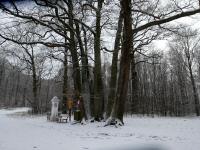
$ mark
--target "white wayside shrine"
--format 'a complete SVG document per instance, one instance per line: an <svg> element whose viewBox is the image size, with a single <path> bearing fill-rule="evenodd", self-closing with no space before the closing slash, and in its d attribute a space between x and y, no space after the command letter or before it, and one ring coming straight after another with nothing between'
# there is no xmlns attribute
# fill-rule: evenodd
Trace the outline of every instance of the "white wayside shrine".
<svg viewBox="0 0 200 150"><path fill-rule="evenodd" d="M50 121L57 121L58 113L59 100L60 101L56 96L54 97L53 98L51 101L52 104L51 111Z"/></svg>

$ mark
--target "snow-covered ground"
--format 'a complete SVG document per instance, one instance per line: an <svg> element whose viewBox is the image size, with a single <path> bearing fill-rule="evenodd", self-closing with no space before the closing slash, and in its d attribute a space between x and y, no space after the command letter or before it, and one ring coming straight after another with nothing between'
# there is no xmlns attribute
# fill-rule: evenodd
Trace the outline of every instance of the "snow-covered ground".
<svg viewBox="0 0 200 150"><path fill-rule="evenodd" d="M0 150L82 150L86 149L93 150L126 150L123 147L135 148L140 147L163 147L159 150L167 149L166 150L200 150L200 118L195 117L191 118L167 118L159 117L155 118L143 117L125 117L125 126L117 128L109 126L107 127L103 127L104 123L91 123L84 125L77 124L73 125L69 123L58 123L48 122L45 116L36 116L18 115L22 112L26 112L28 108L19 108L21 109L0 110Z"/></svg>

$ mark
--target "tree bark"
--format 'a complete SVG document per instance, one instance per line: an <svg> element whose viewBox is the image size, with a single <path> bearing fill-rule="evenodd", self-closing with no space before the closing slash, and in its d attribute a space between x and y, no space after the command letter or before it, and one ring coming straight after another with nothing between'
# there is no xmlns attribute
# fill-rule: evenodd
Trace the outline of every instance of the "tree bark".
<svg viewBox="0 0 200 150"><path fill-rule="evenodd" d="M132 87L131 92L131 113L138 113L139 104L138 99L138 78L136 69L135 58L134 59L135 55L133 52L132 56L131 65L131 89Z"/></svg>
<svg viewBox="0 0 200 150"><path fill-rule="evenodd" d="M37 92L38 88L36 87L38 87L37 82L37 78L35 65L34 58L32 58L32 78L33 90L32 88L33 92L33 102L32 103L33 107L32 105L33 109L32 112L35 114L39 113L39 108L38 93L37 95L38 90Z"/></svg>
<svg viewBox="0 0 200 150"><path fill-rule="evenodd" d="M84 107L85 112L83 117L86 119L90 118L91 117L90 104L90 96L89 79L89 74L87 53L84 49L83 42L81 38L81 33L79 25L76 21L75 23L76 27L76 31L77 39L78 41L81 54L81 59L82 67L81 71L82 77L82 87L81 94L83 98L83 105L85 108ZM87 47L86 45L85 49ZM86 42L85 44L87 44Z"/></svg>
<svg viewBox="0 0 200 150"><path fill-rule="evenodd" d="M103 119L103 111L102 109L104 108L103 104L104 106L103 84L102 80L101 67L101 32L101 11L103 3L103 0L99 0L101 1L98 1L98 7L96 11L96 29L94 37L94 54L95 61L94 72L94 116L95 120L99 121L102 117Z"/></svg>
<svg viewBox="0 0 200 150"><path fill-rule="evenodd" d="M72 56L73 68L73 74L74 84L74 88L78 96L81 92L81 83L80 68L79 63L76 46L75 37L75 31L73 25L74 27L73 14L73 5L72 0L69 0L68 3L69 3L68 7L69 11L69 24L71 28L70 31L70 39L69 43L70 47L70 51Z"/></svg>
<svg viewBox="0 0 200 150"><path fill-rule="evenodd" d="M118 84L117 91L113 107L111 115L111 119L119 119L122 124L123 124L123 121L124 107L127 95L128 84L130 69L130 65L131 59L130 55L133 45L133 31L132 26L131 7L131 0L122 0L121 3L123 13L124 23L124 31L122 49L121 54L120 67L120 68L118 80L117 86Z"/></svg>
<svg viewBox="0 0 200 150"><path fill-rule="evenodd" d="M197 116L200 116L200 110L198 109L200 109L199 105L200 107L199 103L199 99L196 87L194 77L193 75L192 68L190 61L188 60L189 69L190 77L192 85L193 90L193 94L195 106L195 111Z"/></svg>
<svg viewBox="0 0 200 150"><path fill-rule="evenodd" d="M19 87L20 79L20 73L21 72L17 71L17 76L16 87L14 101L14 105L17 106L18 104L19 96L18 98L19 91L20 85Z"/></svg>
<svg viewBox="0 0 200 150"><path fill-rule="evenodd" d="M107 105L106 114L106 120L109 117L112 110L112 108L115 96L116 90L117 77L118 69L118 55L120 48L120 43L122 30L123 24L123 15L121 10L120 13L118 23L117 31L115 41L114 50L112 59L111 74L110 83L109 88L110 88Z"/></svg>
<svg viewBox="0 0 200 150"><path fill-rule="evenodd" d="M66 113L67 105L66 107L67 102L67 98L68 86L67 87L68 83L68 63L67 52L67 48L65 48L64 55L64 59L63 66L64 70L63 77L63 85L62 90L63 88L62 94L63 92L62 107L62 113Z"/></svg>

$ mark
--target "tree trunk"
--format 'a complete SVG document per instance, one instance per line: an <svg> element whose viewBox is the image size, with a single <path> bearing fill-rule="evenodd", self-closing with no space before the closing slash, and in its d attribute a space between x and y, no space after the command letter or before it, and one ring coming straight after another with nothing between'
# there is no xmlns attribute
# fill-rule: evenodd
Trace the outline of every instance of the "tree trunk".
<svg viewBox="0 0 200 150"><path fill-rule="evenodd" d="M62 113L66 113L66 111L67 105L66 107L67 101L67 89L68 87L67 86L68 82L67 84L68 80L68 65L67 52L67 48L65 48L64 56L63 69L64 67L63 80L63 88L62 86L63 92L62 107Z"/></svg>
<svg viewBox="0 0 200 150"><path fill-rule="evenodd" d="M46 92L45 90L46 94L45 107L45 112L49 111L48 110L49 94L50 92L50 81L52 80L48 80L47 83Z"/></svg>
<svg viewBox="0 0 200 150"><path fill-rule="evenodd" d="M132 27L131 8L131 0L123 0L122 2L121 0L122 11L123 9L124 25L124 31L122 49L121 54L120 67L120 68L118 80L117 86L118 84L117 91L113 107L111 115L111 119L119 119L122 124L123 124L123 121L124 107L127 96L128 83L130 70L130 65L131 59L130 54L132 49L133 43L133 32Z"/></svg>
<svg viewBox="0 0 200 150"><path fill-rule="evenodd" d="M194 78L192 70L192 67L190 62L188 59L189 64L188 62L189 66L190 77L191 81L193 90L193 94L195 106L195 111L197 116L200 116L200 110L198 109L200 109L199 105L200 107L199 103L199 99L196 87Z"/></svg>
<svg viewBox="0 0 200 150"><path fill-rule="evenodd" d="M20 79L20 73L21 72L17 71L17 79L16 83L17 81L16 86L15 94L14 101L14 105L17 106L18 104L19 96L18 98L19 91L20 85L19 87Z"/></svg>
<svg viewBox="0 0 200 150"><path fill-rule="evenodd" d="M37 82L36 67L35 69L34 57L32 60L32 80L33 84L32 82L33 87L32 91L33 89L33 102L32 103L33 107L32 105L33 109L32 112L35 114L39 113L39 104L37 92L38 89L36 88L38 87Z"/></svg>
<svg viewBox="0 0 200 150"><path fill-rule="evenodd" d="M117 68L118 62L118 55L120 47L120 43L122 30L123 24L123 15L121 10L120 13L118 22L118 26L115 40L114 50L112 59L111 74L110 82L110 86L109 86L110 88L107 105L106 114L106 120L109 117L112 110L112 108L115 96L116 90L117 77L118 67Z"/></svg>
<svg viewBox="0 0 200 150"><path fill-rule="evenodd" d="M73 71L74 87L75 90L77 95L79 95L81 92L81 81L80 70L77 50L76 48L75 35L74 30L75 32L73 25L74 27L73 14L73 5L72 0L69 0L68 3L69 3L68 7L69 11L69 24L72 29L70 29L70 40L69 42L71 55L72 55Z"/></svg>
<svg viewBox="0 0 200 150"><path fill-rule="evenodd" d="M139 104L138 99L138 80L136 68L135 60L134 56L135 58L135 54L133 52L131 63L131 86L132 88L131 91L132 89L131 94L131 113L138 113Z"/></svg>
<svg viewBox="0 0 200 150"><path fill-rule="evenodd" d="M23 88L22 99L22 106L25 107L26 107L27 91L27 85L29 78L28 80L28 76L27 76L23 84Z"/></svg>
<svg viewBox="0 0 200 150"><path fill-rule="evenodd" d="M103 110L102 110L104 103L103 86L101 70L101 39L100 41L101 33L101 11L103 3L103 0L99 0L101 1L98 1L98 7L96 11L96 31L94 37L94 54L95 61L94 72L94 116L95 120L99 121L103 116Z"/></svg>
<svg viewBox="0 0 200 150"><path fill-rule="evenodd" d="M82 93L81 94L83 98L83 105L85 108L84 107L85 112L85 116L84 116L86 119L91 117L90 104L90 96L89 79L89 72L88 65L87 54L85 50L84 49L83 43L81 37L81 32L79 26L80 25L76 22L75 21L76 29L76 33L78 41L81 54L82 72L81 70L82 78L82 91L81 89ZM86 42L85 44L87 44Z"/></svg>

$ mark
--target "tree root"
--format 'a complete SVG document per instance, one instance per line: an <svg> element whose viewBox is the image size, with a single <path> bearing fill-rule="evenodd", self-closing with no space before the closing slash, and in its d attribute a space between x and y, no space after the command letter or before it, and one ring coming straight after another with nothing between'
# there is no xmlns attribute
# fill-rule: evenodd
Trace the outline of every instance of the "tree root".
<svg viewBox="0 0 200 150"><path fill-rule="evenodd" d="M117 129L119 126L123 126L124 124L121 120L117 118L113 118L109 117L106 121L106 122L104 126L104 127L109 126L115 126Z"/></svg>

